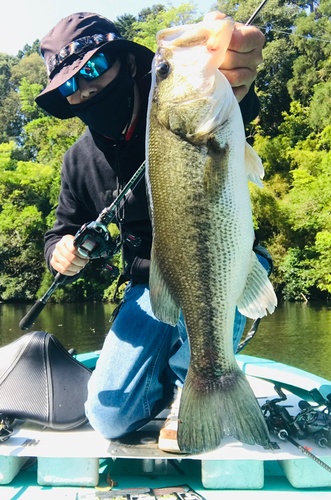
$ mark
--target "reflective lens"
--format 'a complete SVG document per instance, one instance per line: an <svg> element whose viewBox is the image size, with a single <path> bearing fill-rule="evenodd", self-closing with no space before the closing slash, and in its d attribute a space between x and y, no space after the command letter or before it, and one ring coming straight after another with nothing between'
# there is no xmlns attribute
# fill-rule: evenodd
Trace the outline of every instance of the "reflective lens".
<svg viewBox="0 0 331 500"><path fill-rule="evenodd" d="M96 79L112 67L116 60L116 55L114 54L110 56L108 54L107 56L102 53L97 53L90 58L79 72L85 79L90 80ZM78 79L76 74L59 87L59 90L63 97L67 97L71 95L76 92L79 88Z"/></svg>
<svg viewBox="0 0 331 500"><path fill-rule="evenodd" d="M65 97L69 96L78 90L78 82L75 76L68 80L58 88L63 97Z"/></svg>
<svg viewBox="0 0 331 500"><path fill-rule="evenodd" d="M108 68L109 70L109 65L108 61L106 57L103 53L99 53L93 56L88 60L84 67L78 72L87 79L90 80L97 78L103 74Z"/></svg>

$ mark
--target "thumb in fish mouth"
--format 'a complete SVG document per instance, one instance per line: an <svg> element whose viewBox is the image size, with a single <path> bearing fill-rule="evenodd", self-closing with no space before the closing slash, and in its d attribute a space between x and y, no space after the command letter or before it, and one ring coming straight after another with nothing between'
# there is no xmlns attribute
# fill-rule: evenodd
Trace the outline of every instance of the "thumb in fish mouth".
<svg viewBox="0 0 331 500"><path fill-rule="evenodd" d="M235 23L231 17L219 12L211 12L205 16L203 22L205 29L209 30L209 37L206 45L207 49L212 56L210 60L212 64L219 68L223 62L227 50L230 44Z"/></svg>

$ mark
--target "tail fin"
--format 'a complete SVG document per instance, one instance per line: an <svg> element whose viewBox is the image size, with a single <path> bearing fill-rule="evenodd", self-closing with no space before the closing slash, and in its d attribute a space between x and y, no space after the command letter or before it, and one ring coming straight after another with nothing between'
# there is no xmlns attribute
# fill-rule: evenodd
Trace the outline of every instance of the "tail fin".
<svg viewBox="0 0 331 500"><path fill-rule="evenodd" d="M270 442L269 433L261 409L245 376L239 368L225 375L213 380L200 380L189 370L184 387L179 411L178 444L181 451L188 453L198 453L210 451L218 447L221 443L224 433L231 435L240 441L247 444L257 444L265 446Z"/></svg>

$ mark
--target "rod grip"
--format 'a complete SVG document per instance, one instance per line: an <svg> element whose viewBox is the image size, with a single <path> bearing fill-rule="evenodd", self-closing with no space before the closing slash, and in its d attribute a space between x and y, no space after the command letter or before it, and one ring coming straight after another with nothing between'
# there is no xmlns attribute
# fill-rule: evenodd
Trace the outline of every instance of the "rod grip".
<svg viewBox="0 0 331 500"><path fill-rule="evenodd" d="M24 331L28 330L30 328L46 305L46 302L44 302L40 299L39 299L28 312L20 322L19 325L20 329Z"/></svg>

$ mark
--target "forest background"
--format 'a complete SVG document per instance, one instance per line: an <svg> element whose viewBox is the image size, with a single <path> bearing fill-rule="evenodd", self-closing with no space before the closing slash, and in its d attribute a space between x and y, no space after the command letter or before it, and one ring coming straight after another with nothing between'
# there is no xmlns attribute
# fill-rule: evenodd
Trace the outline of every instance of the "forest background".
<svg viewBox="0 0 331 500"><path fill-rule="evenodd" d="M260 116L246 128L247 138L263 160L266 173L262 190L250 185L255 227L274 260L275 268L272 278L278 296L287 300L328 299L331 293L331 6L331 0L286 2L282 0L270 0L254 23L265 33L264 62L259 68L256 86L261 105ZM36 106L34 98L47 84L46 71L37 40L31 46L27 45L15 56L0 53L0 301L34 300L45 292L53 280L44 263L44 232L53 225L60 186L60 174L63 155L83 132L86 126L76 118L63 121L52 117ZM116 24L123 36L155 50L155 35L158 30L171 26L199 21L195 4L185 3L178 8L158 4L142 11L136 16L125 14L117 18ZM51 299L58 301L110 300L115 286L114 280L96 261L87 266L84 276L71 285L58 289ZM238 3L234 0L219 0L212 10L219 10L233 16L236 21L246 22L259 4L261 0L248 0ZM119 264L120 258L116 256L113 262Z"/></svg>

